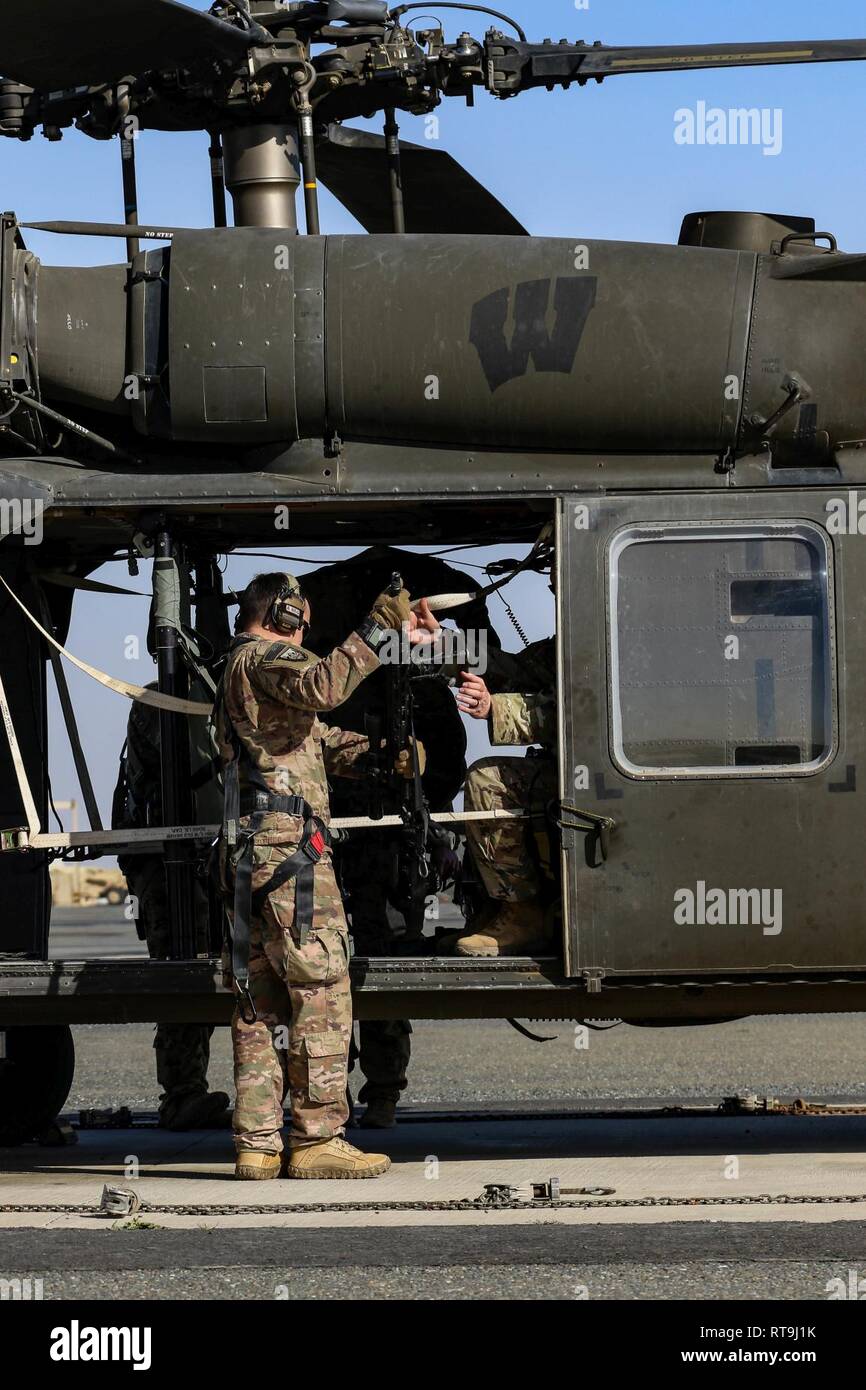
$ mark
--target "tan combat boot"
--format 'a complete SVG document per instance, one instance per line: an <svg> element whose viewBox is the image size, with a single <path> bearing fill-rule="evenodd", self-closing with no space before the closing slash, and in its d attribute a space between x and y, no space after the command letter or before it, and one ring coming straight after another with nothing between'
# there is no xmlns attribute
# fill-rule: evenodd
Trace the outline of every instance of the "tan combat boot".
<svg viewBox="0 0 866 1390"><path fill-rule="evenodd" d="M547 947L550 939L550 930L545 921L545 911L534 903L503 903L493 919L480 928L458 938L455 944L455 954L462 956L487 957L526 955Z"/></svg>
<svg viewBox="0 0 866 1390"><path fill-rule="evenodd" d="M282 1166L282 1160L281 1155L257 1151L240 1149L237 1154L235 1173L235 1178L243 1180L254 1180L258 1181L275 1179L280 1177Z"/></svg>
<svg viewBox="0 0 866 1390"><path fill-rule="evenodd" d="M309 1179L362 1179L378 1177L389 1169L391 1162L386 1155L364 1153L341 1138L334 1138L309 1146L290 1148L285 1173L288 1178Z"/></svg>

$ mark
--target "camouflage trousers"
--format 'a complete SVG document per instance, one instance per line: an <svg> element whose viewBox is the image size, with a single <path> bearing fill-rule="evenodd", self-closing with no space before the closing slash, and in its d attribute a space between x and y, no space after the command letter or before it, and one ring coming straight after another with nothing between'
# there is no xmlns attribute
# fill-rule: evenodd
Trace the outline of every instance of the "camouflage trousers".
<svg viewBox="0 0 866 1390"><path fill-rule="evenodd" d="M545 808L557 795L557 767L554 757L492 757L479 761L470 768L465 783L464 805L467 811L523 810L532 812L532 821L470 822L466 823L466 836L480 880L489 897L497 901L530 902L541 901L552 879L549 866L550 854L546 831Z"/></svg>
<svg viewBox="0 0 866 1390"><path fill-rule="evenodd" d="M205 1094L208 1089L207 1074L210 1056L211 1027L192 1024L159 1024L156 1029L154 1044L157 1080L162 1092L159 1103L161 1117L170 1121L172 1111L189 1096ZM138 922L142 928L150 957L156 960L169 959L169 912L164 866L161 859L135 856L124 862L123 867ZM204 954L208 948L207 902L204 893L197 890L197 947Z"/></svg>
<svg viewBox="0 0 866 1390"><path fill-rule="evenodd" d="M291 1146L303 1146L343 1134L348 1117L347 1074L352 1022L348 933L343 905L329 855L315 867L313 924L305 944L301 944L295 916L295 880L280 886L268 899L262 915L251 923L250 990L258 1016L254 1023L246 1023L237 1008L232 1023L236 1099L233 1128L237 1147L273 1153L282 1152L283 1102L287 1092L291 1101ZM297 845L258 845L255 854L253 891L267 883L283 858L294 853Z"/></svg>

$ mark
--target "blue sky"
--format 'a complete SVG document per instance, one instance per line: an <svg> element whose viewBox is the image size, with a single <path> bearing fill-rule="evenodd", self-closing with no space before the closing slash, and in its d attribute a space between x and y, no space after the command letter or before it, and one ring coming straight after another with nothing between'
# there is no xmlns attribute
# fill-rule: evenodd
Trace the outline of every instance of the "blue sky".
<svg viewBox="0 0 866 1390"><path fill-rule="evenodd" d="M675 242L685 212L715 208L746 209L815 216L821 230L833 231L845 251L863 250L866 203L863 146L866 129L866 64L850 64L618 77L566 93L534 92L504 103L479 93L474 111L453 99L440 109L442 143L539 235ZM515 0L508 8L531 36L635 44L849 38L866 36L866 4L861 0L828 0L822 5L790 0L783 10L745 0L696 4L694 0L590 0L588 10L569 0ZM123 220L118 147L69 132L61 143L0 141L0 202L24 219ZM206 136L144 134L138 148L141 219L172 225L209 226L210 202ZM151 664L124 660L124 638L143 629L145 600L87 598L78 602L69 644L83 658L130 680L152 679ZM779 157L767 158L759 147L681 146L674 141L675 112L702 102L713 108L758 107L782 111L783 145ZM70 679L102 806L106 808L129 706L70 670ZM46 262L93 264L123 257L120 244L31 235L28 243ZM544 586L531 580L514 589L513 602L532 637L550 630L551 614ZM77 795L70 761L55 713L52 779L57 798ZM481 15L440 12L452 37L465 27L481 37L488 23ZM322 230L337 233L357 231L351 219L325 195ZM422 122L406 116L401 125L407 139L424 140ZM234 561L229 571L236 586L255 569L253 562ZM124 583L125 569L116 565L102 575ZM508 647L518 643L506 620L502 633ZM147 568L133 587L146 588Z"/></svg>
<svg viewBox="0 0 866 1390"><path fill-rule="evenodd" d="M748 208L810 214L835 232L846 249L859 249L866 204L866 182L862 175L866 109L863 63L617 77L565 93L533 92L503 103L479 93L474 111L453 99L440 108L442 143L511 206L534 234L674 242L685 211L715 207ZM533 38L599 39L606 43L711 42L864 37L866 8L862 0L790 0L783 10L745 0L698 4L691 0L590 0L589 11L577 10L573 0L515 0L510 10ZM122 207L117 144L94 142L74 132L55 145L38 136L28 145L0 142L2 202L25 218L120 219ZM142 217L178 225L207 225L211 211L205 136L145 134L138 149ZM758 148L684 148L673 143L674 112L701 100L720 107L779 107L784 113L784 149L778 158L765 158ZM32 236L33 249L54 261L99 263L106 245ZM480 36L487 26L483 15L440 12L454 37L464 26ZM326 197L324 213L326 231L354 231L352 220ZM401 122L407 138L424 138L420 120L406 116Z"/></svg>

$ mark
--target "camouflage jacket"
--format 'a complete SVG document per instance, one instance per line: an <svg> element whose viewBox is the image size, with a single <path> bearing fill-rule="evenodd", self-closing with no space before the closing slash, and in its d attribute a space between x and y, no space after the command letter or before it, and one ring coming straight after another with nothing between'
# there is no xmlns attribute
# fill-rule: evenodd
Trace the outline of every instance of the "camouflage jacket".
<svg viewBox="0 0 866 1390"><path fill-rule="evenodd" d="M489 648L487 669L484 679L493 696L489 725L491 743L496 746L540 744L548 750L555 750L557 738L556 703L557 691L556 660L556 638L548 638L535 643L519 653L509 653Z"/></svg>
<svg viewBox="0 0 866 1390"><path fill-rule="evenodd" d="M240 778L242 793L249 783L244 770L247 759L254 765L271 791L279 795L303 797L317 816L329 820L328 776L362 776L370 743L364 735L325 726L317 716L336 709L379 664L377 656L358 634L352 634L324 660L305 650L283 642L238 638L230 649L217 710L217 742L224 769L234 757L234 745L227 728L228 719L246 755L241 759ZM282 842L288 832L297 831L297 821L286 815L266 815L259 840L263 844Z"/></svg>

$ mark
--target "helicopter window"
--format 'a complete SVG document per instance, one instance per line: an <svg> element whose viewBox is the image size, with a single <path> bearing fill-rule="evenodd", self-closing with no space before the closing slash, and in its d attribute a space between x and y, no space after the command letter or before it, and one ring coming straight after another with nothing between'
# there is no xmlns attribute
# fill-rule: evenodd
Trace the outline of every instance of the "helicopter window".
<svg viewBox="0 0 866 1390"><path fill-rule="evenodd" d="M835 748L832 612L829 552L821 531L805 524L773 525L764 529L712 524L631 528L615 536L610 552L611 672L613 756L620 769L635 776L747 776L816 771L829 761Z"/></svg>

